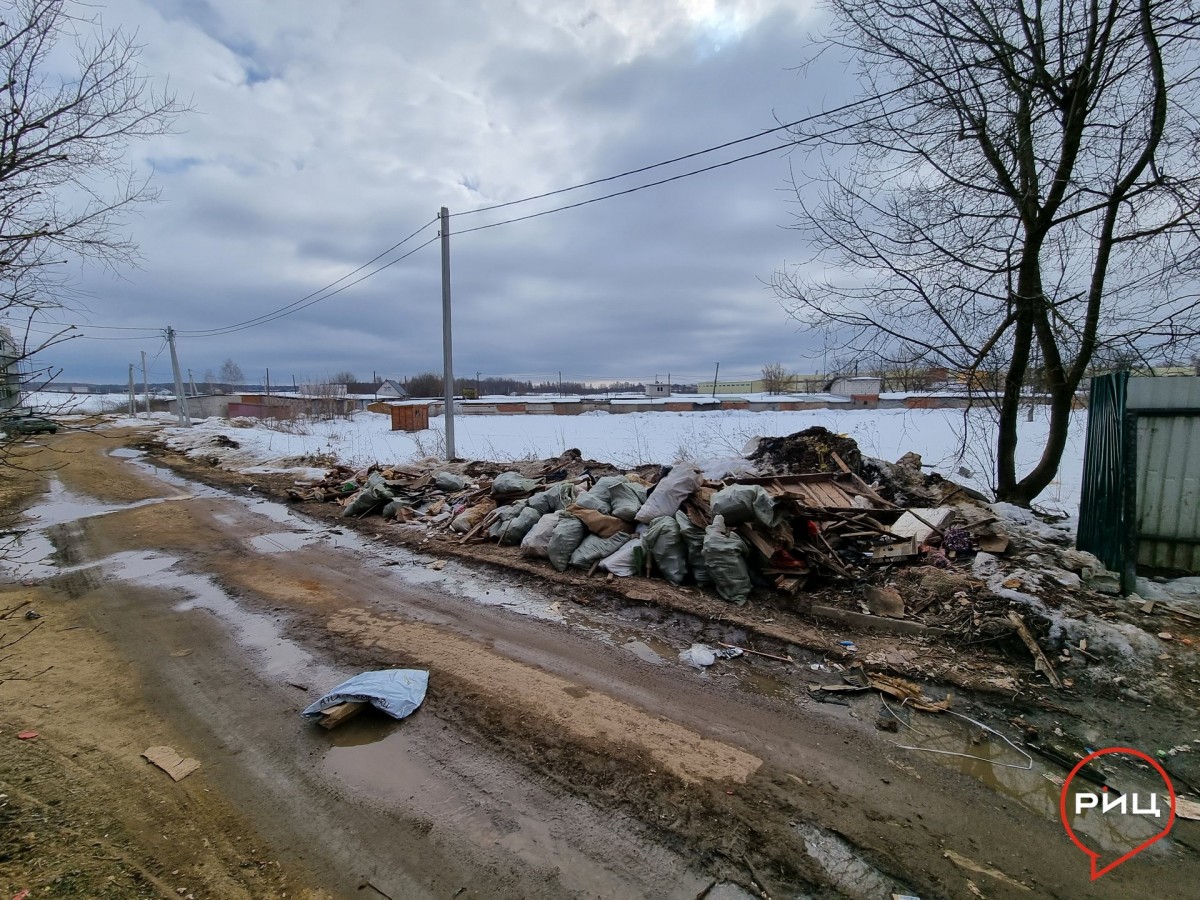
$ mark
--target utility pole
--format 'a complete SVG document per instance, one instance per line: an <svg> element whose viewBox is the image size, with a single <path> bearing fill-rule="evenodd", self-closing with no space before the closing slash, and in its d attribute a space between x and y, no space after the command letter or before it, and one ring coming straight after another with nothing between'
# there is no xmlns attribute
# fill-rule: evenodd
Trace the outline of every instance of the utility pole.
<svg viewBox="0 0 1200 900"><path fill-rule="evenodd" d="M481 372L477 370L476 377L476 400L481 399Z"/></svg>
<svg viewBox="0 0 1200 900"><path fill-rule="evenodd" d="M128 395L129 415L132 417L136 415L135 393L134 380L134 363L129 363Z"/></svg>
<svg viewBox="0 0 1200 900"><path fill-rule="evenodd" d="M454 434L454 388L452 354L452 332L450 270L449 213L447 207L441 207L439 212L442 282L443 344L444 368L444 404L445 434L447 461L453 460L456 456Z"/></svg>
<svg viewBox="0 0 1200 900"><path fill-rule="evenodd" d="M558 393L560 397L563 395L562 386L562 374L560 369L558 375Z"/></svg>
<svg viewBox="0 0 1200 900"><path fill-rule="evenodd" d="M266 368L265 383L265 391L268 398L270 397L271 388L270 387L270 383L269 368Z"/></svg>
<svg viewBox="0 0 1200 900"><path fill-rule="evenodd" d="M177 416L180 425L190 427L191 423L187 403L187 398L183 391L181 372L177 356L174 329L168 325L166 331L170 352L177 407Z"/></svg>
<svg viewBox="0 0 1200 900"><path fill-rule="evenodd" d="M198 393L194 379L192 370L188 368L188 375L189 383L191 391L191 396L194 397L198 396Z"/></svg>
<svg viewBox="0 0 1200 900"><path fill-rule="evenodd" d="M148 374L145 351L141 351L141 356L143 375L144 399L145 399L146 415L149 419L150 411L150 402L148 386Z"/></svg>
<svg viewBox="0 0 1200 900"><path fill-rule="evenodd" d="M719 362L716 363L716 368L714 373L714 377L712 393L712 397L716 397L717 384L717 380L719 372Z"/></svg>

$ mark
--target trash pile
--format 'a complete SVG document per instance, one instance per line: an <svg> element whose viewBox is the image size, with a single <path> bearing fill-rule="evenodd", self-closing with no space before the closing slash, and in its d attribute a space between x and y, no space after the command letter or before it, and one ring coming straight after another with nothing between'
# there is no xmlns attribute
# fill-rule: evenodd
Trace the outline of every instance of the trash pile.
<svg viewBox="0 0 1200 900"><path fill-rule="evenodd" d="M767 474L712 481L689 463L624 472L582 459L576 450L524 472L475 463L458 473L446 468L378 467L358 472L340 466L311 490L289 492L292 499L341 503L348 518L375 515L457 536L460 542L489 541L518 548L522 556L545 560L557 570L602 571L613 577L659 577L675 585L695 584L734 604L743 605L756 585L795 596L814 583L842 582L853 585L886 581L898 567L919 563L935 571L948 569L957 557L984 550L1003 553L1008 543L999 519L968 503L946 504L959 489L945 481L940 504L903 506L884 496L897 490L880 476L881 466L863 458L853 440L815 427L788 437L761 439L749 456ZM870 615L903 618L920 612L941 596L928 591L909 605L895 589L884 586L864 592ZM908 473L900 481L907 494L915 494L911 466L895 465ZM922 487L922 502L936 500L937 490ZM870 485L860 472L876 478Z"/></svg>

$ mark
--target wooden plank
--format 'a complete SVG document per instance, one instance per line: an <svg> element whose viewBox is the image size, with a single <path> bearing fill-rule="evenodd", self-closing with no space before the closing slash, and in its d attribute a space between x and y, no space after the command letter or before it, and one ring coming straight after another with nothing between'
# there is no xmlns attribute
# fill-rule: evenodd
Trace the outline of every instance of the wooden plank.
<svg viewBox="0 0 1200 900"><path fill-rule="evenodd" d="M891 619L833 607L814 605L810 611L814 617L832 620L847 625L872 629L889 633L932 636L945 634L945 629L927 626L905 619Z"/></svg>
<svg viewBox="0 0 1200 900"><path fill-rule="evenodd" d="M1062 683L1048 658L1037 642L1021 615L1014 610L1009 610L1008 617L1016 627L1019 636L1034 657L1036 670L1043 672L1055 688L1062 689Z"/></svg>
<svg viewBox="0 0 1200 900"><path fill-rule="evenodd" d="M342 724L349 719L362 712L369 704L365 702L345 702L329 708L323 711L318 723L325 729L332 729Z"/></svg>

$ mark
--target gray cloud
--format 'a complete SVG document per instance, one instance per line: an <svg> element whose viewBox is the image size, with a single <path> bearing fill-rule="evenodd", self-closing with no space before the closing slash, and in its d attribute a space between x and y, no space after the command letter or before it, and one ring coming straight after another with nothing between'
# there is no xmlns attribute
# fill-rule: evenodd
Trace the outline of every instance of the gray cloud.
<svg viewBox="0 0 1200 900"><path fill-rule="evenodd" d="M89 268L80 275L91 322L108 325L167 325L185 332L226 325L270 312L344 275L448 206L455 214L657 161L805 115L840 98L846 88L819 69L797 74L815 18L795 3L715 3L707 14L687 13L706 4L597 2L586 6L547 2L399 5L371 0L337 3L250 4L232 0L114 0L104 14L106 24L139 29L149 73L169 81L196 109L177 134L136 149L134 163L154 170L163 200L129 223L144 263L119 279ZM456 366L460 374L550 374L576 378L709 377L715 360L730 374L750 374L775 359L801 369L814 338L798 334L763 283L777 266L804 255L797 234L787 231L789 158L782 144L778 153L637 194L452 239ZM262 327L214 338L180 336L181 362L199 373L233 356L253 378L268 366L277 382L344 369L397 375L441 368L439 266L437 245L328 300ZM76 341L58 352L71 379L121 380L140 342ZM636 179L477 216L455 215L451 233L636 184ZM771 145L769 139L642 176L646 181Z"/></svg>

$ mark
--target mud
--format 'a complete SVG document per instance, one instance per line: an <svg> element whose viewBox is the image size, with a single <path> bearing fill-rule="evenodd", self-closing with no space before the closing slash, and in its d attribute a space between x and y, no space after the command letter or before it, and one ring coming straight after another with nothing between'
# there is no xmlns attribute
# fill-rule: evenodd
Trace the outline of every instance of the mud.
<svg viewBox="0 0 1200 900"><path fill-rule="evenodd" d="M30 562L45 564L47 610L86 613L113 660L136 686L131 702L161 718L176 742L205 766L184 783L236 802L255 836L307 889L343 896L369 896L368 888L395 896L699 896L726 896L738 886L756 896L876 896L885 889L931 897L967 897L969 880L991 896L1187 896L1199 873L1192 832L1181 827L1142 859L1093 884L1051 813L1044 806L1043 774L996 768L994 761L1023 763L1007 746L920 713L909 721L922 747L968 750L988 763L899 748L910 736L875 731L879 700L867 697L845 706L812 702L810 683L837 680L837 657L781 642L795 664L746 656L699 673L678 663L678 653L694 640L745 643L779 623L746 624L652 602L643 603L568 581L542 590L523 578L452 558L439 570L416 551L260 499L164 477L148 461L107 456L81 435L70 438L106 489L89 495L86 476L63 476L64 489L110 509L37 529L54 551ZM398 664L428 667L432 686L424 708L402 724L365 716L329 734L299 721L298 710L346 672ZM1013 735L1012 710L988 709L962 697L955 706ZM1004 874L1005 880L963 869L946 851ZM94 686L77 683L64 695L82 708ZM113 746L138 747L141 737L119 729ZM35 644L28 665L48 660L53 649Z"/></svg>

